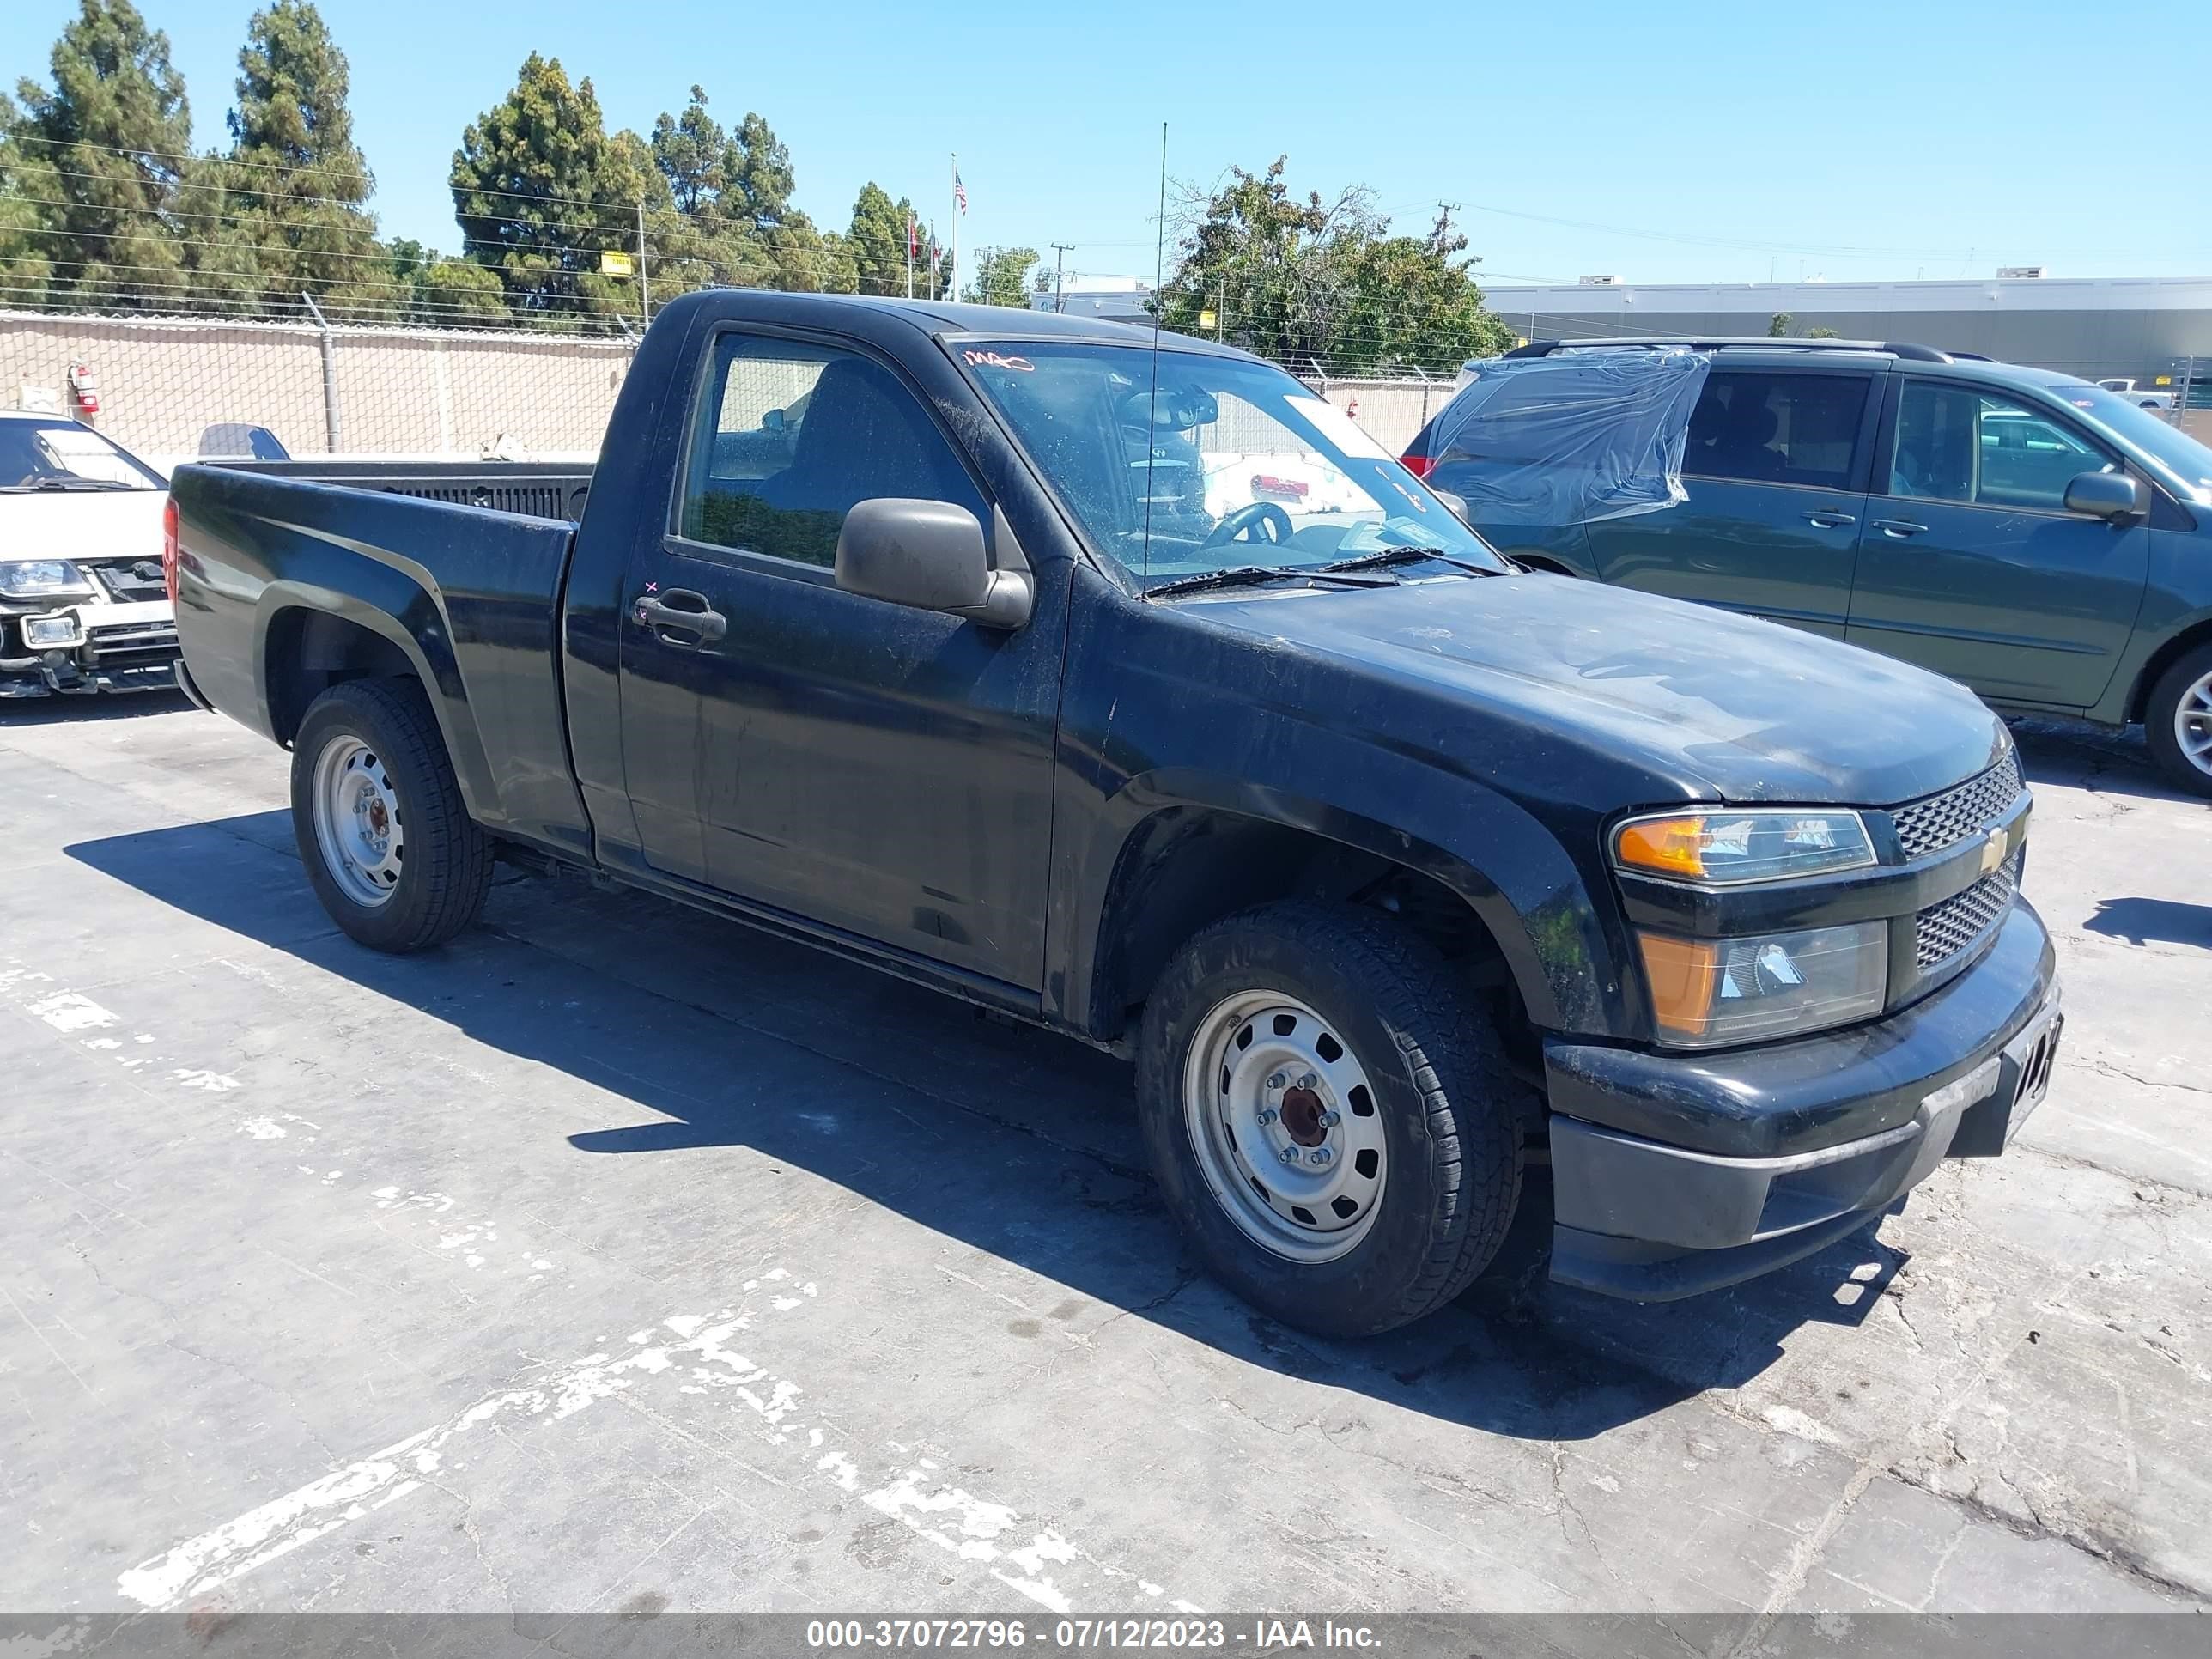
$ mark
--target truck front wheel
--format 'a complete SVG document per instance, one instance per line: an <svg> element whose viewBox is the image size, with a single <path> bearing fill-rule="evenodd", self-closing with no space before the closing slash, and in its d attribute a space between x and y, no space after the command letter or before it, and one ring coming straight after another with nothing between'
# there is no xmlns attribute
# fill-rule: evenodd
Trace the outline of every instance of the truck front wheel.
<svg viewBox="0 0 2212 1659"><path fill-rule="evenodd" d="M1244 1298L1285 1323L1331 1337L1375 1334L1423 1316L1461 1292L1496 1254L1512 1218L1521 1182L1520 1110L1527 1091L1511 1077L1497 1037L1435 951L1378 913L1292 901L1235 915L1196 934L1166 968L1146 1008L1137 1070L1140 1121L1164 1196L1185 1234L1214 1274Z"/></svg>
<svg viewBox="0 0 2212 1659"><path fill-rule="evenodd" d="M494 851L489 839L469 817L430 707L419 686L405 679L341 683L321 694L307 709L295 738L290 790L295 835L310 882L326 910L349 936L375 949L402 954L441 945L476 921L490 884Z"/></svg>

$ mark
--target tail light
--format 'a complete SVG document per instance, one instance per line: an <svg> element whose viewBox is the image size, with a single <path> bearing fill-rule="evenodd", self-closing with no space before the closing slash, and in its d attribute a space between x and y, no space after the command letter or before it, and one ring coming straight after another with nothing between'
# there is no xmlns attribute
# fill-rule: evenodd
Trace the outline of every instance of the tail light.
<svg viewBox="0 0 2212 1659"><path fill-rule="evenodd" d="M1431 471L1434 464L1432 457L1424 454L1410 453L1401 458L1401 464L1418 478L1426 480Z"/></svg>
<svg viewBox="0 0 2212 1659"><path fill-rule="evenodd" d="M165 588L172 607L177 604L179 586L179 508L173 495L167 500L164 509L161 564Z"/></svg>

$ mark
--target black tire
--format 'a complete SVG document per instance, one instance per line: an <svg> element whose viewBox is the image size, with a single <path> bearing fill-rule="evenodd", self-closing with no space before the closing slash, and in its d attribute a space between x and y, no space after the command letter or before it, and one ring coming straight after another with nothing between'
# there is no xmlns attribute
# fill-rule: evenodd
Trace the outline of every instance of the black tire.
<svg viewBox="0 0 2212 1659"><path fill-rule="evenodd" d="M2170 782L2185 790L2201 796L2212 796L2212 772L2191 761L2180 744L2175 722L2182 701L2197 683L2212 673L2212 643L2185 652L2165 670L2151 690L2145 704L2144 724L2148 748Z"/></svg>
<svg viewBox="0 0 2212 1659"><path fill-rule="evenodd" d="M477 921L494 872L494 844L467 814L455 775L428 702L418 684L409 679L348 681L323 692L309 707L295 737L290 790L295 837L309 879L325 910L349 936L375 949L393 953L416 952L442 944ZM404 863L388 897L379 904L364 903L349 896L334 874L318 840L313 798L317 762L326 744L349 738L367 745L389 780L404 829Z"/></svg>
<svg viewBox="0 0 2212 1659"><path fill-rule="evenodd" d="M1376 912L1287 901L1235 915L1200 932L1170 962L1146 1004L1136 1076L1139 1121L1164 1195L1184 1234L1213 1274L1241 1297L1282 1322L1328 1337L1377 1334L1424 1316L1461 1293L1495 1255L1512 1222L1522 1180L1521 1117L1528 1093L1511 1075L1495 1031L1438 955L1416 936ZM1389 1157L1387 1176L1372 1226L1349 1253L1322 1263L1296 1262L1264 1247L1234 1220L1207 1181L1186 1118L1183 1092L1187 1054L1212 1012L1229 998L1259 989L1288 994L1344 1035L1377 1095Z"/></svg>

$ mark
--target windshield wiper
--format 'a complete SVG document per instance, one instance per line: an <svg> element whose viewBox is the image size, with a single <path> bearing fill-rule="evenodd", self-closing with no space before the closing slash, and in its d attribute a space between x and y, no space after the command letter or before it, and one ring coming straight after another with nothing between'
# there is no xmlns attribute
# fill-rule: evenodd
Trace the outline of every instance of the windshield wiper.
<svg viewBox="0 0 2212 1659"><path fill-rule="evenodd" d="M1503 574L1506 572L1454 557L1439 549L1426 547L1401 547L1385 550L1332 562L1317 568L1323 573L1335 573L1384 568L1419 562L1436 562L1450 565L1468 574L1485 576Z"/></svg>
<svg viewBox="0 0 2212 1659"><path fill-rule="evenodd" d="M48 477L9 487L9 493L49 490L66 491L129 489L134 487L117 480L94 479L76 477Z"/></svg>
<svg viewBox="0 0 2212 1659"><path fill-rule="evenodd" d="M1305 568L1245 565L1171 579L1145 589L1147 598L1283 580L1307 580L1319 577L1342 586L1372 587L1393 585L1392 580L1366 581L1342 576L1332 567Z"/></svg>

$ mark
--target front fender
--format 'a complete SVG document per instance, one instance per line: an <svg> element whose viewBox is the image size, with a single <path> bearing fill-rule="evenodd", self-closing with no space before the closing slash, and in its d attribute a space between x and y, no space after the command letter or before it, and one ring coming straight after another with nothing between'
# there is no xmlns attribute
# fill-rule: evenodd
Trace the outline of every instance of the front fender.
<svg viewBox="0 0 2212 1659"><path fill-rule="evenodd" d="M1133 776L1097 811L1066 877L1077 898L1068 917L1073 934L1064 1008L1093 1024L1097 975L1111 942L1101 935L1133 848L1141 845L1147 823L1178 807L1205 809L1298 830L1431 876L1465 900L1496 940L1534 1024L1549 1030L1600 1034L1622 1029L1623 979L1613 948L1580 870L1544 825L1506 798L1464 779L1445 779L1404 757L1375 757L1368 772L1376 798L1391 801L1397 823L1386 823L1352 804L1305 792L1286 780L1254 780L1186 768L1167 768Z"/></svg>

